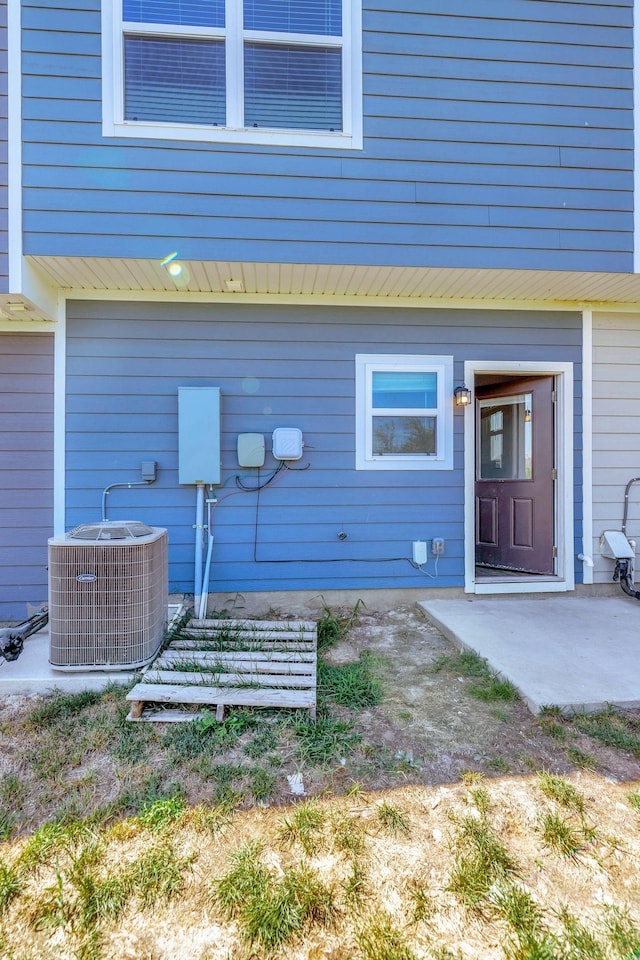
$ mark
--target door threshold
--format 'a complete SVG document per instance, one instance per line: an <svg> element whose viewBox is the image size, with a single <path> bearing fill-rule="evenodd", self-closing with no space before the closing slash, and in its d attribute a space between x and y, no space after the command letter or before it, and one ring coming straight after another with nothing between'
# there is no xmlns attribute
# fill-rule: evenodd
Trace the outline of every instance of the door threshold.
<svg viewBox="0 0 640 960"><path fill-rule="evenodd" d="M494 578L492 577L474 581L472 592L477 595L484 594L521 594L567 592L574 588L565 580L558 577L531 576L527 577Z"/></svg>

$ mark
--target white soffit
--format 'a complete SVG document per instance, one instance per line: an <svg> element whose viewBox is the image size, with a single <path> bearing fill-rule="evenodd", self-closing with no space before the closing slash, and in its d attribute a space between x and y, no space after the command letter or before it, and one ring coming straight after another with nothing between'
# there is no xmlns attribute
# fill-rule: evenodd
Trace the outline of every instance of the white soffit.
<svg viewBox="0 0 640 960"><path fill-rule="evenodd" d="M174 277L160 261L111 258L78 258L51 256L31 256L26 259L45 275L48 280L62 291L129 294L162 293L212 294L239 298L272 296L431 300L544 301L577 303L640 303L640 274L494 270L306 264L235 263L215 261L179 261L183 271ZM234 281L234 292L230 292L229 281Z"/></svg>

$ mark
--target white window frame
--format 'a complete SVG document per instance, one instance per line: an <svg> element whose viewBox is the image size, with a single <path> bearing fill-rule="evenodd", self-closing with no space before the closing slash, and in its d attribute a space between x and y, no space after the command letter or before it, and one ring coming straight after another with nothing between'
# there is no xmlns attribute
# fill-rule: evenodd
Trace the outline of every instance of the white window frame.
<svg viewBox="0 0 640 960"><path fill-rule="evenodd" d="M102 0L102 53L103 135L107 137L124 137L291 146L362 149L362 55L361 0L343 0L343 37L289 34L277 32L243 30L242 9L238 0L226 0L225 28L189 27L167 24L125 24L122 19L122 0ZM124 119L124 37L126 33L141 35L214 39L225 39L227 53L226 64L227 127L151 121L132 121ZM342 92L343 130L336 132L242 127L244 91L243 62L244 42L258 39L265 42L342 48Z"/></svg>
<svg viewBox="0 0 640 960"><path fill-rule="evenodd" d="M356 446L356 470L453 470L453 356L399 355L355 355ZM396 409L388 411L392 415L413 415L434 416L436 420L436 452L433 456L404 454L375 456L372 451L373 428L372 423L374 414L379 415L385 412L373 407L373 372L424 372L437 374L437 407L432 409Z"/></svg>

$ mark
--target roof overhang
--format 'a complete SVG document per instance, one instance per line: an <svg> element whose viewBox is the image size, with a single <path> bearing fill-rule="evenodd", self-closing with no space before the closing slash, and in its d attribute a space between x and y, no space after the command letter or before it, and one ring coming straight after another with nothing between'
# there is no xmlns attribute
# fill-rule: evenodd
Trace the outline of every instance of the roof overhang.
<svg viewBox="0 0 640 960"><path fill-rule="evenodd" d="M289 301L324 300L363 304L419 306L462 303L501 307L516 305L573 308L614 306L640 310L640 274L380 266L204 261L181 261L175 254L163 261L86 257L28 256L25 263L56 296L75 298L196 300ZM25 297L7 295L0 299L0 308L5 316L16 319L45 319L49 312ZM24 310L18 304L22 299Z"/></svg>

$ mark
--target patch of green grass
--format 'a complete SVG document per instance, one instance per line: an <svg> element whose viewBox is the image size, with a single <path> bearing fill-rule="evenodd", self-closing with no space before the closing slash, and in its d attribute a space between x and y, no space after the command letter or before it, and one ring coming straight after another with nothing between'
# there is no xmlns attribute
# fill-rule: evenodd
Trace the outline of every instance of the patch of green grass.
<svg viewBox="0 0 640 960"><path fill-rule="evenodd" d="M480 681L470 683L467 689L471 696L486 703L503 702L512 702L518 699L518 693L514 686L507 680L502 679L492 674Z"/></svg>
<svg viewBox="0 0 640 960"><path fill-rule="evenodd" d="M247 940L271 952L301 935L304 929L314 923L326 925L334 918L335 910L333 894L312 871L304 867L285 870L281 880L276 880L260 861L261 847L256 844L248 844L231 857L233 865L230 871L213 885L213 899L221 906L228 918L237 920L242 936Z"/></svg>
<svg viewBox="0 0 640 960"><path fill-rule="evenodd" d="M567 748L566 753L568 760L580 769L589 769L594 770L597 766L597 761L593 756L577 747L573 746Z"/></svg>
<svg viewBox="0 0 640 960"><path fill-rule="evenodd" d="M498 883L490 895L490 900L495 909L510 926L521 944L531 943L546 935L547 931L543 923L542 910L535 902L529 893L512 882Z"/></svg>
<svg viewBox="0 0 640 960"><path fill-rule="evenodd" d="M412 920L416 923L430 918L434 913L436 909L436 902L434 898L428 891L422 883L415 881L408 886L407 891L408 896L413 905L412 916Z"/></svg>
<svg viewBox="0 0 640 960"><path fill-rule="evenodd" d="M341 612L333 611L324 603L322 615L317 622L317 647L319 651L332 646L346 638L350 630L357 621L359 607L365 604L360 598L350 612Z"/></svg>
<svg viewBox="0 0 640 960"><path fill-rule="evenodd" d="M364 853L365 845L365 831L362 822L349 814L342 814L334 817L331 823L333 843L335 847L340 853L353 858L358 858Z"/></svg>
<svg viewBox="0 0 640 960"><path fill-rule="evenodd" d="M640 812L640 791L636 791L628 794L627 799L628 802L632 807Z"/></svg>
<svg viewBox="0 0 640 960"><path fill-rule="evenodd" d="M344 897L348 904L355 906L359 905L368 894L370 890L370 886L366 870L360 861L354 861L351 866L351 871L345 880L342 885L344 893Z"/></svg>
<svg viewBox="0 0 640 960"><path fill-rule="evenodd" d="M0 780L0 806L11 808L11 811L16 812L22 809L23 804L29 793L29 785L12 771L4 774Z"/></svg>
<svg viewBox="0 0 640 960"><path fill-rule="evenodd" d="M270 727L265 727L257 732L249 743L244 746L243 750L246 755L253 759L258 759L263 757L270 751L275 750L278 744L278 740L275 731Z"/></svg>
<svg viewBox="0 0 640 960"><path fill-rule="evenodd" d="M0 917L6 912L13 899L16 898L21 891L24 881L22 876L19 870L0 860Z"/></svg>
<svg viewBox="0 0 640 960"><path fill-rule="evenodd" d="M572 915L567 908L563 908L560 912L559 916L563 926L562 933L560 937L563 948L563 956L570 960L582 960L582 958L589 958L589 960L605 960L606 956L604 947L594 933Z"/></svg>
<svg viewBox="0 0 640 960"><path fill-rule="evenodd" d="M436 660L432 668L434 672L447 671L473 680L466 688L470 695L486 703L503 702L512 702L518 699L517 691L509 681L502 679L492 672L488 665L487 661L471 650L465 650L456 655L443 655Z"/></svg>
<svg viewBox="0 0 640 960"><path fill-rule="evenodd" d="M249 781L249 787L251 794L255 801L260 802L266 801L270 798L274 791L277 777L260 766L250 770Z"/></svg>
<svg viewBox="0 0 640 960"><path fill-rule="evenodd" d="M546 812L541 816L538 827L540 835L547 846L564 856L574 857L584 844L584 834L571 822L552 812Z"/></svg>
<svg viewBox="0 0 640 960"><path fill-rule="evenodd" d="M559 723L549 719L540 720L540 726L544 733L558 741L562 741L566 740L567 735L565 727Z"/></svg>
<svg viewBox="0 0 640 960"><path fill-rule="evenodd" d="M606 910L603 923L604 933L607 941L619 957L625 960L632 960L640 955L640 931L633 922L627 910L614 906L608 906Z"/></svg>
<svg viewBox="0 0 640 960"><path fill-rule="evenodd" d="M45 727L59 719L76 716L88 707L101 702L102 692L86 690L75 693L65 693L59 690L55 690L50 694L42 702L32 709L26 721L36 728Z"/></svg>
<svg viewBox="0 0 640 960"><path fill-rule="evenodd" d="M454 863L447 888L469 907L478 907L486 898L494 884L508 882L517 872L517 866L514 859L507 850L487 816L487 799L483 796L487 792L478 788L474 793L474 801L479 810L480 816L467 815L461 818L452 817L457 830L454 840Z"/></svg>
<svg viewBox="0 0 640 960"><path fill-rule="evenodd" d="M612 747L626 752L630 752L635 759L640 759L640 735L637 727L631 719L613 709L609 709L598 714L578 715L572 719L572 723L579 731Z"/></svg>
<svg viewBox="0 0 640 960"><path fill-rule="evenodd" d="M294 720L292 729L297 741L297 752L299 757L303 762L312 766L325 764L338 758L347 757L361 740L361 736L353 731L353 724L349 722L336 720L327 710L321 710L315 722L306 717L300 717Z"/></svg>
<svg viewBox="0 0 640 960"><path fill-rule="evenodd" d="M179 858L174 847L170 842L165 842L144 853L131 867L129 873L129 881L143 907L148 908L159 900L168 900L179 892L184 887L186 870L191 867L193 857Z"/></svg>
<svg viewBox="0 0 640 960"><path fill-rule="evenodd" d="M35 832L27 841L22 849L17 861L21 869L30 870L36 870L41 866L51 862L69 838L68 830L62 825L58 823L47 823L38 828Z"/></svg>
<svg viewBox="0 0 640 960"><path fill-rule="evenodd" d="M290 815L284 818L283 825L280 830L279 835L281 841L290 844L298 842L307 856L312 856L322 845L324 841L324 829L326 821L326 814L314 798L301 803L297 804Z"/></svg>
<svg viewBox="0 0 640 960"><path fill-rule="evenodd" d="M457 674L461 676L468 677L484 678L488 672L486 661L473 651L469 650L462 650L458 654L450 655L445 654L437 658L434 662L432 669L434 673L445 671Z"/></svg>
<svg viewBox="0 0 640 960"><path fill-rule="evenodd" d="M582 816L584 815L586 807L584 797L563 777L543 771L538 776L538 784L542 792L550 799L554 800L562 806Z"/></svg>
<svg viewBox="0 0 640 960"><path fill-rule="evenodd" d="M507 760L503 757L495 757L488 761L488 765L493 771L507 774L510 770L510 766Z"/></svg>
<svg viewBox="0 0 640 960"><path fill-rule="evenodd" d="M374 660L370 653L365 650L357 661L343 664L328 664L320 659L318 663L318 691L321 696L328 697L340 705L355 709L372 706L381 702L381 683L375 675L373 667Z"/></svg>
<svg viewBox="0 0 640 960"><path fill-rule="evenodd" d="M139 819L142 825L153 831L160 831L180 818L186 809L186 803L182 792L178 791L167 797L155 800L144 806L139 815Z"/></svg>
<svg viewBox="0 0 640 960"><path fill-rule="evenodd" d="M411 950L402 934L393 924L388 914L382 912L359 932L358 943L364 960L417 960L416 954Z"/></svg>
<svg viewBox="0 0 640 960"><path fill-rule="evenodd" d="M405 814L396 806L385 801L377 807L376 818L381 825L392 834L408 834L410 830L409 822Z"/></svg>

